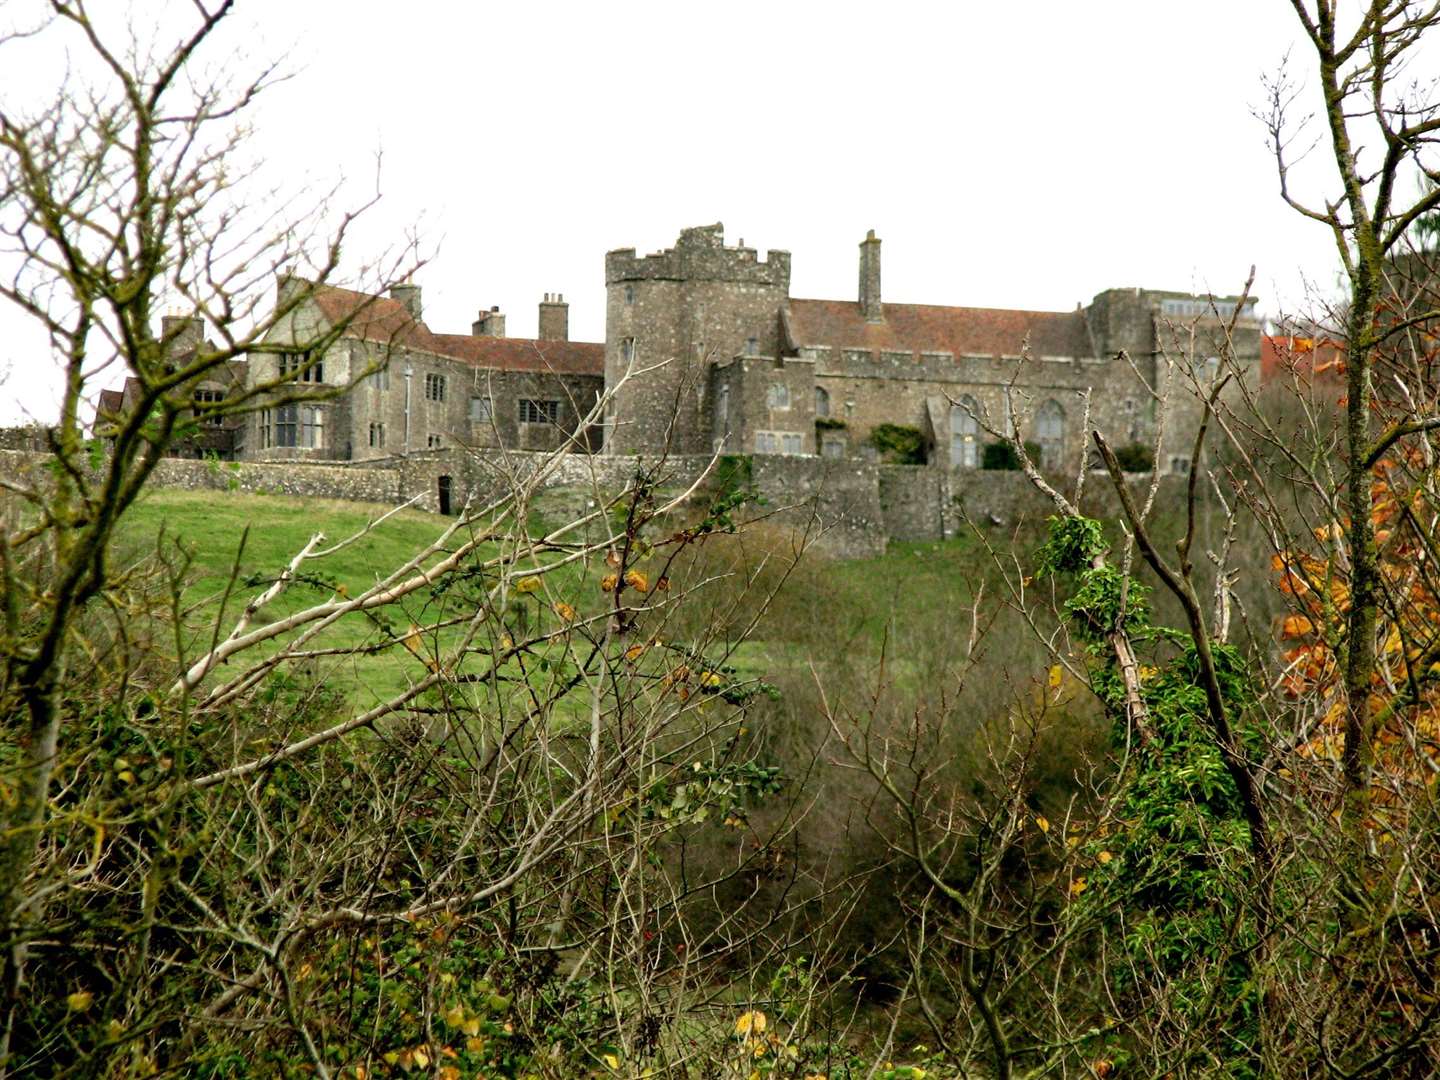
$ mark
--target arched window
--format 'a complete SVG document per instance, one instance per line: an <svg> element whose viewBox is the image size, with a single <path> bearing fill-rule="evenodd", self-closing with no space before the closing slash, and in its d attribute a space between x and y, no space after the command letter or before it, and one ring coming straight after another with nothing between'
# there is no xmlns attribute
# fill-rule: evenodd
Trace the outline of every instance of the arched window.
<svg viewBox="0 0 1440 1080"><path fill-rule="evenodd" d="M952 467L976 468L978 464L978 440L979 426L977 418L979 409L975 400L967 395L962 397L958 403L951 406L950 415L951 450L950 458Z"/></svg>
<svg viewBox="0 0 1440 1080"><path fill-rule="evenodd" d="M1035 421L1035 439L1041 446L1044 466L1048 468L1058 468L1063 458L1064 436L1064 409L1055 401L1051 399L1043 403L1037 411Z"/></svg>
<svg viewBox="0 0 1440 1080"><path fill-rule="evenodd" d="M815 415L822 418L830 416L830 396L827 390L821 387L815 387L814 405Z"/></svg>

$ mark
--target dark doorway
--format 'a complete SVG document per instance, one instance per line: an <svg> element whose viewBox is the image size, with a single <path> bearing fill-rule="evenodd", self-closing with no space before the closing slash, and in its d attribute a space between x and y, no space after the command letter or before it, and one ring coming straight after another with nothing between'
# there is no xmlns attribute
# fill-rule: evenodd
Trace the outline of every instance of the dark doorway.
<svg viewBox="0 0 1440 1080"><path fill-rule="evenodd" d="M438 496L440 513L447 516L451 514L451 476L441 474L438 478Z"/></svg>

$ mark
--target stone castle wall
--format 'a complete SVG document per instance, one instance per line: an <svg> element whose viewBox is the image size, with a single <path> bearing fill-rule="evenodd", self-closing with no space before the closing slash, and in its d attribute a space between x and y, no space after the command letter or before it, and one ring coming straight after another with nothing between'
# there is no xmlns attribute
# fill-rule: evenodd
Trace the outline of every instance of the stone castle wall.
<svg viewBox="0 0 1440 1080"><path fill-rule="evenodd" d="M441 486L449 490L450 510L499 498L543 471L536 490L547 493L551 515L579 515L625 487L642 467L657 471L662 488L676 494L705 477L715 460L708 455L674 456L660 464L633 457L515 452L502 455L475 455L457 451L441 451L348 466L312 463L224 463L165 458L151 479L153 487L345 500L394 505L413 499L416 509L439 513ZM809 456L757 455L748 458L751 486L767 500L761 511L767 519L813 538L819 552L836 557L866 557L882 554L888 541L936 541L959 535L969 520L981 525L1009 526L1022 514L1047 515L1052 508L1021 473L952 470L930 466L903 466ZM0 450L0 472L21 482L42 483L51 457L32 451ZM1089 485L1107 514L1117 512L1107 483ZM1183 483L1178 477L1165 480L1169 486Z"/></svg>

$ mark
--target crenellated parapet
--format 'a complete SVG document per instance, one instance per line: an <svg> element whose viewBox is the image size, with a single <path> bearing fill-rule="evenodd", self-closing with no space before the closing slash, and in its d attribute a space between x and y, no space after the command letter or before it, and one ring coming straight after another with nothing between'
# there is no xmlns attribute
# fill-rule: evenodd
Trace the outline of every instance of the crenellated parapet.
<svg viewBox="0 0 1440 1080"><path fill-rule="evenodd" d="M675 246L646 256L637 256L635 248L618 249L608 252L605 260L607 285L631 281L708 281L762 285L788 291L791 262L790 252L771 249L763 260L756 249L742 245L731 247L724 245L723 224L717 224L683 229Z"/></svg>

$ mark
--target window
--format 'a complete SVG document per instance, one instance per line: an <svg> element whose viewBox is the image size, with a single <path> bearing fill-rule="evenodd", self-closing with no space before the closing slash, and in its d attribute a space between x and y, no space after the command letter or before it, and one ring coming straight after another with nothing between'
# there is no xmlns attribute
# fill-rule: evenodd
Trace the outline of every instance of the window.
<svg viewBox="0 0 1440 1080"><path fill-rule="evenodd" d="M720 387L716 407L717 426L724 430L728 427L729 396L729 386L727 382Z"/></svg>
<svg viewBox="0 0 1440 1080"><path fill-rule="evenodd" d="M1189 475L1190 469L1190 460L1187 456L1181 455L1175 455L1170 458L1170 473L1183 476Z"/></svg>
<svg viewBox="0 0 1440 1080"><path fill-rule="evenodd" d="M442 374L428 373L425 377L425 399L440 402L446 401L446 376Z"/></svg>
<svg viewBox="0 0 1440 1080"><path fill-rule="evenodd" d="M828 435L823 438L821 451L823 456L827 458L845 458L846 444L842 437L834 435Z"/></svg>
<svg viewBox="0 0 1440 1080"><path fill-rule="evenodd" d="M1051 399L1042 404L1036 413L1035 428L1035 436L1042 449L1043 464L1048 468L1057 468L1060 464L1063 452L1064 436L1064 411L1058 403Z"/></svg>
<svg viewBox="0 0 1440 1080"><path fill-rule="evenodd" d="M755 452L763 454L803 454L803 437L800 433L759 431L755 436Z"/></svg>
<svg viewBox="0 0 1440 1080"><path fill-rule="evenodd" d="M633 362L635 355L635 338L626 338L621 340L621 354L623 362L629 364Z"/></svg>
<svg viewBox="0 0 1440 1080"><path fill-rule="evenodd" d="M1196 357L1193 362L1194 377L1201 383L1208 383L1213 382L1220 368L1220 361L1218 357L1211 356L1204 358Z"/></svg>
<svg viewBox="0 0 1440 1080"><path fill-rule="evenodd" d="M830 417L830 396L827 390L820 387L816 387L814 397L814 409L816 417Z"/></svg>
<svg viewBox="0 0 1440 1080"><path fill-rule="evenodd" d="M1129 415L1134 413L1136 404L1135 400L1131 398L1127 398L1122 401L1121 410L1123 414Z"/></svg>
<svg viewBox="0 0 1440 1080"><path fill-rule="evenodd" d="M372 422L369 426L369 446L373 448L378 448L383 449L385 446L385 427L384 423L376 423Z"/></svg>
<svg viewBox="0 0 1440 1080"><path fill-rule="evenodd" d="M275 410L275 430L274 446L284 448L294 448L297 444L299 406L294 405L282 406Z"/></svg>
<svg viewBox="0 0 1440 1080"><path fill-rule="evenodd" d="M487 396L471 396L469 404L469 418L472 422L487 423L492 420L493 412L493 407L491 398Z"/></svg>
<svg viewBox="0 0 1440 1080"><path fill-rule="evenodd" d="M770 385L767 391L767 407L773 410L788 410L790 406L790 392L788 386L782 383L775 383Z"/></svg>
<svg viewBox="0 0 1440 1080"><path fill-rule="evenodd" d="M979 426L978 422L979 408L974 398L965 395L950 408L951 463L953 467L975 469L978 465L978 440Z"/></svg>
<svg viewBox="0 0 1440 1080"><path fill-rule="evenodd" d="M442 448L442 437L437 434L431 434L427 436L427 448L432 449L438 449Z"/></svg>
<svg viewBox="0 0 1440 1080"><path fill-rule="evenodd" d="M387 391L389 388L389 369L387 365L372 373L369 377L369 383L372 388L377 391Z"/></svg>
<svg viewBox="0 0 1440 1080"><path fill-rule="evenodd" d="M761 431L756 433L755 440L755 452L762 454L775 454L778 450L778 441L775 433Z"/></svg>
<svg viewBox="0 0 1440 1080"><path fill-rule="evenodd" d="M521 399L519 403L519 422L531 424L540 423L557 423L559 418L559 401L549 400Z"/></svg>
<svg viewBox="0 0 1440 1080"><path fill-rule="evenodd" d="M261 449L271 449L273 439L272 416L272 410L265 409L260 412L260 435Z"/></svg>
<svg viewBox="0 0 1440 1080"><path fill-rule="evenodd" d="M781 433L781 440L782 452L786 454L801 454L803 446L802 436L797 433Z"/></svg>
<svg viewBox="0 0 1440 1080"><path fill-rule="evenodd" d="M746 339L744 350L744 355L749 356L755 356L759 355L759 342L757 337L752 336Z"/></svg>
<svg viewBox="0 0 1440 1080"><path fill-rule="evenodd" d="M211 426L220 426L223 422L223 417L213 412L204 411L207 407L217 405L224 401L225 393L219 389L203 388L195 391L192 398L197 408L202 423Z"/></svg>
<svg viewBox="0 0 1440 1080"><path fill-rule="evenodd" d="M282 378L288 378L300 383L324 383L324 367L323 360L311 363L310 352L299 352L297 353L282 353L279 357L279 373Z"/></svg>
<svg viewBox="0 0 1440 1080"><path fill-rule="evenodd" d="M635 298L635 291L633 285L626 285L624 292L624 300L627 305L633 305Z"/></svg>
<svg viewBox="0 0 1440 1080"><path fill-rule="evenodd" d="M321 448L323 444L323 411L317 407L291 404L274 409L273 446L281 448Z"/></svg>

